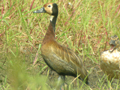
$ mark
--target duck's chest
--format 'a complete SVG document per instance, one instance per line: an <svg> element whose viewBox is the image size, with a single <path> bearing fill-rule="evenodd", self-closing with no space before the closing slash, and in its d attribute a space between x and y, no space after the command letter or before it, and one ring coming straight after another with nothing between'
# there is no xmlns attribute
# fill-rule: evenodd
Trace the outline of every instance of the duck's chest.
<svg viewBox="0 0 120 90"><path fill-rule="evenodd" d="M44 55L48 55L50 52L50 45L45 44L41 46L41 54Z"/></svg>
<svg viewBox="0 0 120 90"><path fill-rule="evenodd" d="M55 46L54 44L54 41L50 41L50 42L43 43L41 47L41 54L45 56L49 56L54 50Z"/></svg>

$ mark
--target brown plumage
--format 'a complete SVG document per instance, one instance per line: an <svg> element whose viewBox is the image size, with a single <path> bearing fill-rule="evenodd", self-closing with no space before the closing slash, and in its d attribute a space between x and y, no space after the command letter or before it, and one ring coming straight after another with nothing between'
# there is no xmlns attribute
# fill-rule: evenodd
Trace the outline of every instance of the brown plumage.
<svg viewBox="0 0 120 90"><path fill-rule="evenodd" d="M114 35L116 36L112 36L110 42L109 43L111 47L111 49L107 51L105 51L101 54L100 58L101 56L101 59L100 66L104 73L106 73L108 76L108 78L111 82L112 77L113 78L117 79L120 78L120 41L118 37L119 36Z"/></svg>
<svg viewBox="0 0 120 90"><path fill-rule="evenodd" d="M78 75L80 75L79 79L80 78L86 82L88 85L88 81L87 72L83 65L81 58L71 50L70 49L63 46L62 46L56 42L55 37L55 26L58 14L58 8L57 4L53 3L48 3L44 5L44 7L39 10L33 12L36 13L47 13L51 15L50 23L48 27L48 30L43 40L41 48L41 54L43 58L46 63L51 69L55 71L61 76L64 78L65 78L65 75L70 75L76 77Z"/></svg>

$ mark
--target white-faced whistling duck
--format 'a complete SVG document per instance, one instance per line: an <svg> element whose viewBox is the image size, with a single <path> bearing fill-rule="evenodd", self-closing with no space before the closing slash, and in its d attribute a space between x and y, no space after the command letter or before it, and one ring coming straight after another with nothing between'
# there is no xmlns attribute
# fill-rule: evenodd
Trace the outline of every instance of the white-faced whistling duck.
<svg viewBox="0 0 120 90"><path fill-rule="evenodd" d="M100 58L101 56L101 59L100 66L104 73L108 75L108 80L110 80L111 82L112 78L118 79L120 76L120 41L118 37L119 36L114 35L113 37L112 35L110 42L109 43L111 47L111 49L107 51L105 51L101 54Z"/></svg>
<svg viewBox="0 0 120 90"><path fill-rule="evenodd" d="M80 79L84 80L87 85L88 83L88 79L87 72L84 66L80 57L78 56L71 50L70 49L63 46L62 46L56 42L55 37L55 27L58 14L58 7L56 3L48 3L46 4L39 10L32 12L35 13L46 13L50 15L51 15L50 22L50 24L49 24L47 32L43 40L41 48L41 54L46 64L53 70L59 74L59 79L63 81L65 80L65 75L68 75L76 77L78 75L80 75L79 79Z"/></svg>

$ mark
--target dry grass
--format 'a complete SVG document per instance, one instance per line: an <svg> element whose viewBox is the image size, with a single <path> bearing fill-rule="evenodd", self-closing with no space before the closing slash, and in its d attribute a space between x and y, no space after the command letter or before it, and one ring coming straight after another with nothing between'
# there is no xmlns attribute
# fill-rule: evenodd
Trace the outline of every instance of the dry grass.
<svg viewBox="0 0 120 90"><path fill-rule="evenodd" d="M120 25L120 1L118 0L65 0L67 1L62 0L58 0L57 2L54 0L46 0L42 1L36 0L21 0L23 1L17 0L1 0L0 3L0 13L1 11L0 20L1 24L0 25L0 58L1 56L0 68L3 72L3 67L5 68L8 66L6 65L11 66L5 71L9 73L4 75L3 85L2 83L0 87L0 88L4 90L6 90L10 89L10 85L12 86L11 84L6 81L7 80L11 79L15 79L16 85L16 87L20 86L21 90L22 90L27 87L27 90L41 90L41 86L43 86L44 90L47 89L44 84L41 84L41 77L38 76L38 74L46 72L48 78L48 73L49 71L46 65L42 59L40 55L40 51L41 43L46 32L49 22L49 16L46 14L33 14L32 12L37 9L40 9L43 5L44 4L48 2L54 2L58 4L59 8L59 13L56 28L56 40L63 45L63 44L68 47L70 48L83 57L83 61L87 62L91 62L98 66L99 68L99 56L102 51L109 49L109 40L111 36L115 34L119 36L120 38L120 29L119 31ZM104 83L102 83L98 85L99 88L104 89L103 84ZM90 70L87 71L91 74L91 69L92 71L93 66L90 66ZM104 88L111 89L111 85L109 83L108 86ZM14 77L10 75L12 74L16 75L19 77L14 78ZM18 76L19 72L22 76L26 75L26 78L24 77ZM12 62L14 67L15 69L16 67L15 72L10 62ZM14 73L8 72L12 69ZM35 65L31 64L35 61L36 61ZM81 85L81 89L84 89L84 84L83 87ZM19 63L15 64L16 60ZM19 66L19 64L20 62L22 66ZM100 81L103 78L99 78ZM23 79L20 82L19 79ZM24 81L26 81L26 84L24 84ZM25 87L21 87L22 84ZM90 90L90 87L86 88ZM12 84L15 85L14 81ZM23 73L21 71L24 69ZM39 84L42 85L38 87ZM27 66L24 64L27 63ZM46 85L49 87L49 84ZM18 72L16 72L17 69ZM33 84L33 86L30 85ZM89 60L91 61L86 61ZM4 63L7 62L9 63ZM36 71L34 70L37 69ZM48 70L47 72L45 71ZM118 84L117 87L119 86ZM15 87L14 90L16 89Z"/></svg>

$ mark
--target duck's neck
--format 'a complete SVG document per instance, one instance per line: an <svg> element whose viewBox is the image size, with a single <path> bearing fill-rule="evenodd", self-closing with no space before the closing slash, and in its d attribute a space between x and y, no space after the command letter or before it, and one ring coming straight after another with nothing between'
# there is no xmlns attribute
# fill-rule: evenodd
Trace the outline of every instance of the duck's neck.
<svg viewBox="0 0 120 90"><path fill-rule="evenodd" d="M117 43L118 45L117 49L120 53L120 39Z"/></svg>
<svg viewBox="0 0 120 90"><path fill-rule="evenodd" d="M54 31L55 33L55 28L57 17L58 16L51 16L50 18L50 22L52 25Z"/></svg>
<svg viewBox="0 0 120 90"><path fill-rule="evenodd" d="M120 53L120 45L117 49Z"/></svg>
<svg viewBox="0 0 120 90"><path fill-rule="evenodd" d="M43 43L41 44L44 44L49 41L51 40L55 40L55 28L57 17L58 16L51 16L50 21L50 25L49 23L48 29L45 36L43 40Z"/></svg>

